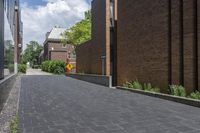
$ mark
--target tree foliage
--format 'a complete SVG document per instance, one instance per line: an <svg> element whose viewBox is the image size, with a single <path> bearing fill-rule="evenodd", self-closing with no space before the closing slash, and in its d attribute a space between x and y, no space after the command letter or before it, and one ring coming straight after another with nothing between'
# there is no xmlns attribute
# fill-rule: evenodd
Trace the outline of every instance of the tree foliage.
<svg viewBox="0 0 200 133"><path fill-rule="evenodd" d="M67 30L65 32L63 36L63 40L62 40L64 45L69 44L74 45L75 47L87 41L91 40L91 11L87 11L86 13L85 11L85 18Z"/></svg>
<svg viewBox="0 0 200 133"><path fill-rule="evenodd" d="M39 44L38 42L34 41L30 41L28 45L27 43L27 47L24 52L22 58L22 63L25 64L28 62L30 62L31 65L37 65L39 61L39 56L41 52L43 49L44 48L40 45Z"/></svg>

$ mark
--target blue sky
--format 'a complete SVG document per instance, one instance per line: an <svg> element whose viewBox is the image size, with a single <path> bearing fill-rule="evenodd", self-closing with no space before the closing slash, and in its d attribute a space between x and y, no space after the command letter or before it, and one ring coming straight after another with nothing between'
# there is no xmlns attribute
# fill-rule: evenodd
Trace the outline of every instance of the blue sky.
<svg viewBox="0 0 200 133"><path fill-rule="evenodd" d="M41 0L21 0L21 3L25 3L25 2L32 6L41 5L45 5L47 3L45 1Z"/></svg>
<svg viewBox="0 0 200 133"><path fill-rule="evenodd" d="M26 3L24 2L28 3L28 5L32 6L43 5L47 4L47 1L43 0L21 0L21 3ZM90 0L85 0L89 3L92 1Z"/></svg>
<svg viewBox="0 0 200 133"><path fill-rule="evenodd" d="M91 8L90 4L92 0L21 0L22 18L23 23L24 39L24 48L26 48L26 44L30 41L35 40L33 41L38 41L42 46L45 39L45 36L46 32L50 31L53 27L58 26L67 29L73 25L77 22L84 18L84 12L90 9Z"/></svg>

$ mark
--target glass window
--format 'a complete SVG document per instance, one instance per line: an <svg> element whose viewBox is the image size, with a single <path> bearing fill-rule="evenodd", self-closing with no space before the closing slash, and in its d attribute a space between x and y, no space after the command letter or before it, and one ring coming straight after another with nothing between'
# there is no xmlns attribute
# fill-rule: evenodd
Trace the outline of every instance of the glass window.
<svg viewBox="0 0 200 133"><path fill-rule="evenodd" d="M114 2L112 0L110 3L110 26L113 27L114 27Z"/></svg>
<svg viewBox="0 0 200 133"><path fill-rule="evenodd" d="M10 30L10 25L9 25L7 17L5 13L4 14L4 76L7 76L13 73L14 71L14 42L11 29Z"/></svg>

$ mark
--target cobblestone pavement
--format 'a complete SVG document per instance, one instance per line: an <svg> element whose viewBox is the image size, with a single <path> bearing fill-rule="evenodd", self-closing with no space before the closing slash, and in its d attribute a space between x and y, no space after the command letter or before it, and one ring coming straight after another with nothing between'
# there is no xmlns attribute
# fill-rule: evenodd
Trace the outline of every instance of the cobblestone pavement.
<svg viewBox="0 0 200 133"><path fill-rule="evenodd" d="M20 103L20 133L200 133L200 109L193 107L173 102L151 97L120 90L112 89L105 87L85 82L62 76L24 76L22 79L22 85Z"/></svg>
<svg viewBox="0 0 200 133"><path fill-rule="evenodd" d="M20 77L17 77L16 81L13 87L14 88L12 88L7 101L0 115L0 133L10 133L10 123L13 118L15 118L18 110L18 106L19 96L21 81L20 83Z"/></svg>
<svg viewBox="0 0 200 133"><path fill-rule="evenodd" d="M41 71L41 69L34 69L28 68L30 69L27 69L26 75L52 75L52 74L45 72Z"/></svg>

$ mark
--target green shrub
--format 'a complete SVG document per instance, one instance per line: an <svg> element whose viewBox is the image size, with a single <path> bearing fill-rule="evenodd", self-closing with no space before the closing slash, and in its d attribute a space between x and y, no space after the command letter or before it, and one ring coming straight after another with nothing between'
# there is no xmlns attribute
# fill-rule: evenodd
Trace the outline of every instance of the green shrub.
<svg viewBox="0 0 200 133"><path fill-rule="evenodd" d="M132 86L131 82L125 81L127 82L123 84L123 86L128 88L132 88Z"/></svg>
<svg viewBox="0 0 200 133"><path fill-rule="evenodd" d="M171 95L185 97L186 96L186 92L184 87L179 85L171 85L170 88Z"/></svg>
<svg viewBox="0 0 200 133"><path fill-rule="evenodd" d="M159 88L155 87L157 88L152 88L151 91L154 92L160 93L161 92L160 88Z"/></svg>
<svg viewBox="0 0 200 133"><path fill-rule="evenodd" d="M18 72L25 73L26 73L27 68L26 65L22 64L19 64L18 67Z"/></svg>
<svg viewBox="0 0 200 133"><path fill-rule="evenodd" d="M143 86L137 81L134 81L130 82L126 82L124 85L124 87L126 87L134 89L138 89L143 90Z"/></svg>
<svg viewBox="0 0 200 133"><path fill-rule="evenodd" d="M189 98L196 99L200 100L200 92L198 91L191 93L189 97Z"/></svg>
<svg viewBox="0 0 200 133"><path fill-rule="evenodd" d="M46 61L42 63L41 67L42 71L43 71L56 74L63 74L65 71L65 62L63 61Z"/></svg>
<svg viewBox="0 0 200 133"><path fill-rule="evenodd" d="M151 91L153 87L152 87L151 83L144 83L143 88L143 89L147 91Z"/></svg>
<svg viewBox="0 0 200 133"><path fill-rule="evenodd" d="M144 83L143 88L145 91L156 92L160 93L158 92L160 92L160 88L154 87L152 87L151 83Z"/></svg>
<svg viewBox="0 0 200 133"><path fill-rule="evenodd" d="M122 85L125 87L135 89L146 90L144 91L158 92L159 94L160 90L161 89L154 87L152 87L151 83L144 83L143 85L137 81L133 81L131 82L127 82L124 84Z"/></svg>
<svg viewBox="0 0 200 133"><path fill-rule="evenodd" d="M58 68L57 66L53 73L56 74L60 75L61 74L65 73L65 69L64 71L63 67L58 66Z"/></svg>
<svg viewBox="0 0 200 133"><path fill-rule="evenodd" d="M50 66L50 61L46 61L42 63L41 67L42 71L48 72L49 64Z"/></svg>
<svg viewBox="0 0 200 133"><path fill-rule="evenodd" d="M134 81L133 80L132 85L134 89L138 89L143 90L143 88L142 84L139 83L139 81Z"/></svg>

